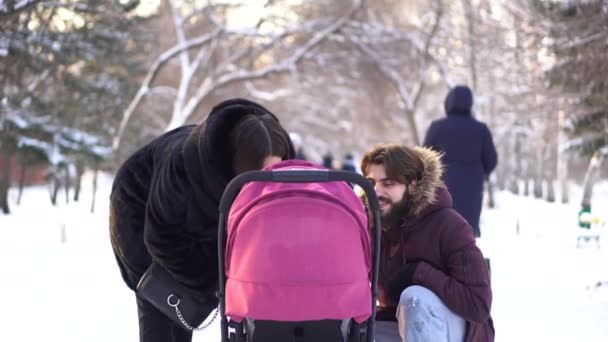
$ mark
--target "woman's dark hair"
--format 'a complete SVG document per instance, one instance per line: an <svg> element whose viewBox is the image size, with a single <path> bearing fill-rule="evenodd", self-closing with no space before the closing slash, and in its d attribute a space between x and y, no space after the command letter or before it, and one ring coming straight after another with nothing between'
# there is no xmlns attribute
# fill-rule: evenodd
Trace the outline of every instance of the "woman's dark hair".
<svg viewBox="0 0 608 342"><path fill-rule="evenodd" d="M277 156L283 159L288 159L290 150L289 135L275 118L267 113L263 115L248 115L244 117L235 125L230 134L230 143L233 157L232 162L232 166L233 172L237 175L247 171L258 170L262 168L264 159L269 156Z"/></svg>

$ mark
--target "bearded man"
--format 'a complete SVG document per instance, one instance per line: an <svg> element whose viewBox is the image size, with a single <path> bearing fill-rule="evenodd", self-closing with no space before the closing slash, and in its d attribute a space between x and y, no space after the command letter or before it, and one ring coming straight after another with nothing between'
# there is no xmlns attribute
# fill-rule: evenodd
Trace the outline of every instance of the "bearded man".
<svg viewBox="0 0 608 342"><path fill-rule="evenodd" d="M380 204L382 231L376 341L436 342L494 342L494 328L490 313L492 297L489 272L482 253L476 245L473 231L467 221L452 208L452 199L441 179L443 168L439 154L433 150L420 147L411 148L399 145L379 145L367 152L361 161L361 171L372 182Z"/></svg>

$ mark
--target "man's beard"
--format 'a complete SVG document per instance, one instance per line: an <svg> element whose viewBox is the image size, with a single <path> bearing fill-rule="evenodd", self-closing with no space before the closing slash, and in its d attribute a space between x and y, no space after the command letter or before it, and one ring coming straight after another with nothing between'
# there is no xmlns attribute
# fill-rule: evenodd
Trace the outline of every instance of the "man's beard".
<svg viewBox="0 0 608 342"><path fill-rule="evenodd" d="M381 220L382 228L387 231L400 226L403 220L409 213L411 205L408 199L408 192L406 191L401 199L397 202L391 203L387 213L381 215ZM385 197L379 197L386 202L390 203L390 200Z"/></svg>

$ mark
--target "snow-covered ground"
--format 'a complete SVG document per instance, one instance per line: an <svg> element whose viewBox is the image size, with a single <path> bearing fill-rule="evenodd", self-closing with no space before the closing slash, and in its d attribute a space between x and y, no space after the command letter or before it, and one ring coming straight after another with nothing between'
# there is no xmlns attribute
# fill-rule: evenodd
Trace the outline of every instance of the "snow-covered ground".
<svg viewBox="0 0 608 342"><path fill-rule="evenodd" d="M137 317L134 296L123 284L114 260L109 242L107 206L111 179L105 176L100 185L95 214L89 213L91 194L87 179L81 202L53 208L49 205L47 189L43 187L26 189L21 206L14 205L15 192L11 193L13 214L0 217L0 323L0 341L61 341L65 342L96 341L138 341ZM497 331L497 341L608 341L608 284L596 287L598 281L608 281L608 234L601 249L591 244L576 249L576 218L581 191L573 188L571 205L551 204L541 201L500 192L497 196L497 208L483 212L481 248L491 258L494 299L492 311ZM594 208L608 208L608 184L604 183L594 193ZM195 333L194 341L217 341L219 335L217 323L202 333Z"/></svg>

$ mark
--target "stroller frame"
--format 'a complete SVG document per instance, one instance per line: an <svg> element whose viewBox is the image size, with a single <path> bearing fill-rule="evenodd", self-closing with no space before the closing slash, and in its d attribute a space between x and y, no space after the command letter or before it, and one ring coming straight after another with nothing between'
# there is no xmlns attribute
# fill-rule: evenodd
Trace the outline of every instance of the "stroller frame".
<svg viewBox="0 0 608 342"><path fill-rule="evenodd" d="M248 183L253 182L313 183L345 181L360 186L367 196L369 208L373 216L374 232L371 278L371 315L367 322L359 323L352 321L348 328L344 341L355 342L374 342L377 291L380 254L380 218L379 203L375 192L370 182L362 176L356 173L347 171L317 170L279 170L277 171L252 171L246 172L236 177L229 183L224 192L219 206L218 245L219 287L217 295L219 300L219 312L221 319L221 342L248 342L245 332L244 319L241 323L233 321L229 322L225 312L226 307L225 294L226 281L225 264L226 232L228 214L231 206L243 186ZM324 321L316 321L312 323L322 325ZM234 332L229 331L230 327ZM367 224L371 224L369 219Z"/></svg>

